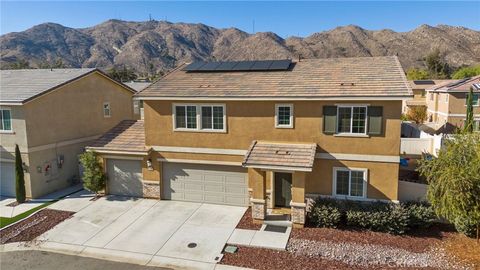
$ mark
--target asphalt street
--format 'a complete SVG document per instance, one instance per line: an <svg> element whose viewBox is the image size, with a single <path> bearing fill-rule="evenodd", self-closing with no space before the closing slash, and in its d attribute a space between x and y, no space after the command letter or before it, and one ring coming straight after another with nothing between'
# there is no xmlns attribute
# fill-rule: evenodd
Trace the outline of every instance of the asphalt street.
<svg viewBox="0 0 480 270"><path fill-rule="evenodd" d="M0 270L51 270L55 269L78 270L95 270L99 269L104 270L166 270L170 268L153 267L117 262L96 259L92 258L68 255L42 251L17 251L13 252L4 252L0 253Z"/></svg>

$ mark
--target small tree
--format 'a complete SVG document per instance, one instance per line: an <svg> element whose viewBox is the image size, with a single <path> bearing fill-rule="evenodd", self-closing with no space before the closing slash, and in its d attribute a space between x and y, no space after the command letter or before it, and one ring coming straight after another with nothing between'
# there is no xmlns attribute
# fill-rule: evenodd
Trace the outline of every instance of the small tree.
<svg viewBox="0 0 480 270"><path fill-rule="evenodd" d="M84 188L95 193L96 196L98 196L98 193L105 188L106 178L101 165L98 160L97 153L89 151L84 153L80 157L80 161L83 167L83 175L82 179Z"/></svg>
<svg viewBox="0 0 480 270"><path fill-rule="evenodd" d="M466 100L467 106L466 119L464 129L465 132L472 133L474 129L473 109L473 89L471 86L470 91L467 97L467 102Z"/></svg>
<svg viewBox="0 0 480 270"><path fill-rule="evenodd" d="M456 71L452 76L452 79L462 79L472 77L479 75L480 75L480 65L475 65L477 66L465 67L461 68Z"/></svg>
<svg viewBox="0 0 480 270"><path fill-rule="evenodd" d="M421 124L426 121L427 117L427 110L426 106L413 106L409 108L406 116L410 121L414 121L417 124Z"/></svg>
<svg viewBox="0 0 480 270"><path fill-rule="evenodd" d="M411 68L407 70L406 75L408 80L424 80L429 78L429 74L426 70L422 69L415 68Z"/></svg>
<svg viewBox="0 0 480 270"><path fill-rule="evenodd" d="M462 232L470 236L474 236L476 231L477 240L479 239L480 227L480 133L460 133L455 135L445 143L445 147L440 150L437 158L421 160L419 165L418 170L427 180L429 184L427 192L427 197L435 211L438 215L445 218L456 226L457 230Z"/></svg>
<svg viewBox="0 0 480 270"><path fill-rule="evenodd" d="M15 168L16 190L16 199L18 203L24 203L26 199L25 182L24 177L23 164L18 144L15 147Z"/></svg>

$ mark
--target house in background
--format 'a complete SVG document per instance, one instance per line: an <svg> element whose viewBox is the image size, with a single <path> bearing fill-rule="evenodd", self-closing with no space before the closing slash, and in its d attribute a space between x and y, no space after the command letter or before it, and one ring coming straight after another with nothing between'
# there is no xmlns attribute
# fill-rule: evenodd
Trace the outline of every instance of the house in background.
<svg viewBox="0 0 480 270"><path fill-rule="evenodd" d="M319 196L366 201L376 200L397 201L402 101L413 96L397 57L366 57L333 59L305 59L295 62L289 60L224 62L200 62L180 66L136 95L136 99L144 101L145 120L123 122L108 132L88 148L102 155L108 177L107 193L113 194L242 206L252 205L252 217L258 221L266 219L278 209L288 212L294 225L304 225L307 200Z"/></svg>
<svg viewBox="0 0 480 270"><path fill-rule="evenodd" d="M471 88L473 88L474 95L473 100L474 110L475 130L480 131L480 75L472 78L451 81L440 84L427 89L428 122L435 126L438 129L448 123L454 126L461 127L463 126L466 118L466 104L467 96Z"/></svg>
<svg viewBox="0 0 480 270"><path fill-rule="evenodd" d="M1 182L0 191L2 196L15 196L14 148L17 143L20 149L24 166L27 197L35 198L66 187L79 180L79 174L78 155L84 151L84 147L89 144L122 120L134 118L132 99L134 90L113 80L97 69L30 69L26 70L0 70L0 137L1 147L0 174Z"/></svg>
<svg viewBox="0 0 480 270"><path fill-rule="evenodd" d="M426 96L426 89L452 81L453 80L412 80L414 81L409 81L409 83L413 93L413 99L405 100L403 104L402 110L405 115L407 113L409 108L421 106L427 107Z"/></svg>

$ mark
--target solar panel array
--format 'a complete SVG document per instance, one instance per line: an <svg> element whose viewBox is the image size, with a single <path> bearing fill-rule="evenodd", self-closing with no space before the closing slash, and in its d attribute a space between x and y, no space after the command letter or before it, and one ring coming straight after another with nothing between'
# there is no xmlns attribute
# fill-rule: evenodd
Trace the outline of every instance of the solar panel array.
<svg viewBox="0 0 480 270"><path fill-rule="evenodd" d="M480 83L474 83L473 86L476 90L480 90Z"/></svg>
<svg viewBox="0 0 480 270"><path fill-rule="evenodd" d="M464 78L466 79L461 79L461 80L450 83L445 86L447 87L453 87L460 84L465 82L466 81L470 80L470 78Z"/></svg>
<svg viewBox="0 0 480 270"><path fill-rule="evenodd" d="M432 80L414 80L414 83L417 85L433 85L436 83Z"/></svg>
<svg viewBox="0 0 480 270"><path fill-rule="evenodd" d="M275 71L288 70L291 64L291 60L287 59L288 60L270 60L248 61L238 61L216 62L205 62L201 61L192 63L186 66L183 70L190 72L207 72L242 71Z"/></svg>

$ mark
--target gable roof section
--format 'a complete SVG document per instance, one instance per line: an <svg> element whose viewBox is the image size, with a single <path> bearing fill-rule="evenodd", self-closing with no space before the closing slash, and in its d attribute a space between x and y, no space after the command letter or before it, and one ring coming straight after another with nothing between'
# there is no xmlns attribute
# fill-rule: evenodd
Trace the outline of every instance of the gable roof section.
<svg viewBox="0 0 480 270"><path fill-rule="evenodd" d="M97 72L106 78L134 93L136 92L129 87L115 81L99 70L94 68L80 68L76 69L33 69L11 70L0 70L0 102L20 105L73 81L92 73Z"/></svg>
<svg viewBox="0 0 480 270"><path fill-rule="evenodd" d="M122 120L118 125L114 127L103 135L89 146L86 148L100 152L128 152L133 153L144 154L149 151L145 145L145 139L144 120Z"/></svg>
<svg viewBox="0 0 480 270"><path fill-rule="evenodd" d="M190 72L183 70L184 64L163 77L136 95L137 99L168 99L172 100L205 99L263 99L267 100L284 98L285 99L337 99L341 98L362 99L372 98L391 99L397 99L408 98L412 96L412 91L396 56L383 57L338 58L334 59L303 59L299 62L294 62L289 70L282 71L218 72Z"/></svg>
<svg viewBox="0 0 480 270"><path fill-rule="evenodd" d="M440 85L439 85L426 90L428 91L447 92L469 92L471 87L475 84L476 84L480 83L480 76L475 76L475 77L457 80L450 80L446 81ZM474 92L480 92L480 89L478 89L474 87L474 89L473 87Z"/></svg>

